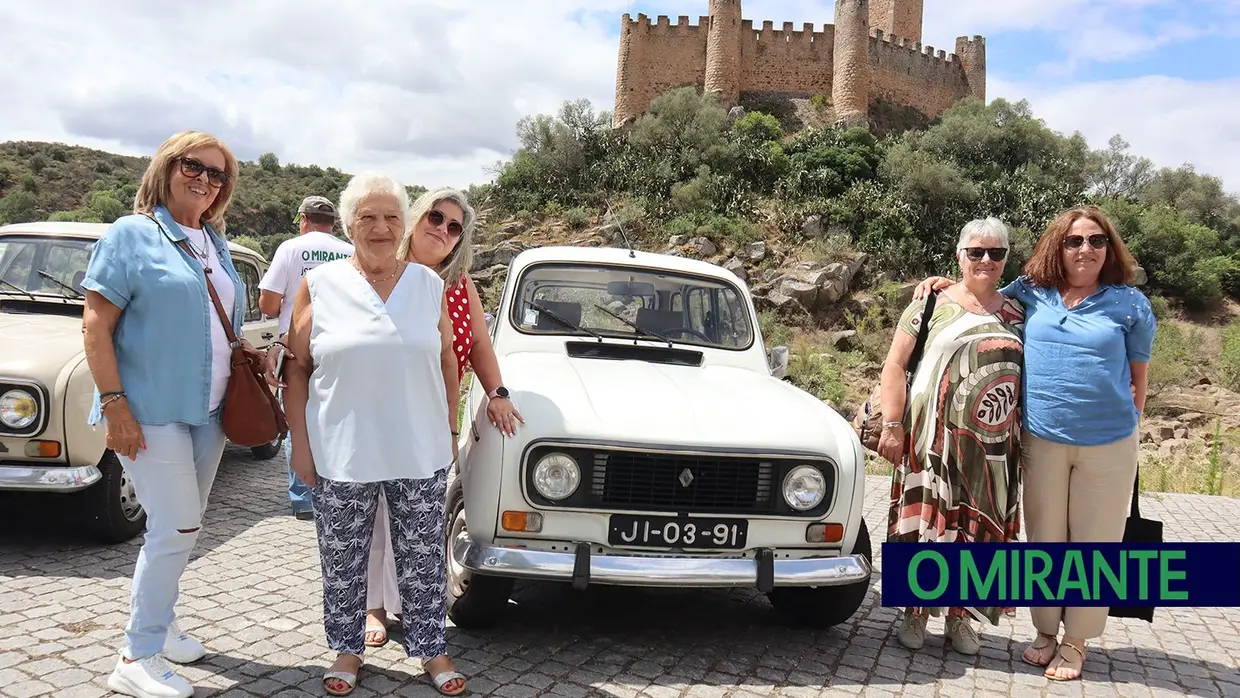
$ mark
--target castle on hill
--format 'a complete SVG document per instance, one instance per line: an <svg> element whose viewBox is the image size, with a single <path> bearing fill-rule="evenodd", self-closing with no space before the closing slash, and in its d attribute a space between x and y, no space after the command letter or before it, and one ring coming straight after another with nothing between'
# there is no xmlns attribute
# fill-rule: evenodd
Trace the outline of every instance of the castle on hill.
<svg viewBox="0 0 1240 698"><path fill-rule="evenodd" d="M642 13L634 21L627 12L622 18L613 119L618 128L640 116L657 96L671 89L692 85L715 94L726 108L751 100L809 98L819 94L830 98L836 122L848 126L868 123L872 104L879 102L913 109L932 119L963 97L972 96L985 100L985 39L981 36L957 37L954 54L922 45L923 0L836 0L834 22L815 32L810 22L798 30L788 21L777 31L769 19L759 29L741 15L741 0L709 0L709 15L700 17L695 26L683 15L674 25L663 14L653 23Z"/></svg>

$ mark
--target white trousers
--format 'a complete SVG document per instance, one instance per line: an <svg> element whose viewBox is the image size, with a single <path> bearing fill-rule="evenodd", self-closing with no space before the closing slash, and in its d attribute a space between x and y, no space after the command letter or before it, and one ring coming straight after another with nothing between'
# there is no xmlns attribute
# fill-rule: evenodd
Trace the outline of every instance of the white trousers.
<svg viewBox="0 0 1240 698"><path fill-rule="evenodd" d="M384 493L380 489L368 565L368 586L366 606L368 610L384 609L390 615L401 613L401 602L397 582L397 575L391 538L388 509Z"/></svg>

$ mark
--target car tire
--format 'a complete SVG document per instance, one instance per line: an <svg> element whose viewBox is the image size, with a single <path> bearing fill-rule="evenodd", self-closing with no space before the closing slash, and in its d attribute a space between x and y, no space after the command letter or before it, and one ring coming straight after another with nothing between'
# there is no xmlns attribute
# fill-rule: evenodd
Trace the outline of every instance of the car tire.
<svg viewBox="0 0 1240 698"><path fill-rule="evenodd" d="M118 457L111 451L106 451L98 466L102 476L100 480L86 490L78 494L83 504L81 513L86 533L89 537L105 544L117 544L127 542L142 532L146 525L147 515L137 498L136 492Z"/></svg>
<svg viewBox="0 0 1240 698"><path fill-rule="evenodd" d="M454 477L449 486L445 511L445 562L447 569L447 615L457 627L463 629L481 629L493 626L506 608L515 580L510 578L472 574L455 563L453 558L454 540L459 531L465 531L464 493L459 477Z"/></svg>
<svg viewBox="0 0 1240 698"><path fill-rule="evenodd" d="M250 448L253 459L264 461L273 459L279 454L283 445L283 439L281 438L269 443Z"/></svg>
<svg viewBox="0 0 1240 698"><path fill-rule="evenodd" d="M850 584L816 587L778 587L768 593L768 598L777 612L781 614L789 624L823 629L839 625L849 620L863 605L868 595L871 579ZM851 554L864 556L872 565L872 548L867 525L863 519Z"/></svg>

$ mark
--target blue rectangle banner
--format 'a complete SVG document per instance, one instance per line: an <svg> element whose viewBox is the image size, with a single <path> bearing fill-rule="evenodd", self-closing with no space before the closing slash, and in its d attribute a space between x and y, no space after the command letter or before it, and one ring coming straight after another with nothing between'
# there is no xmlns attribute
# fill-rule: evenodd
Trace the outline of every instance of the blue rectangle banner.
<svg viewBox="0 0 1240 698"><path fill-rule="evenodd" d="M882 543L881 604L890 607L1028 607L1065 606L1240 607L1240 542L1134 544L1116 543Z"/></svg>

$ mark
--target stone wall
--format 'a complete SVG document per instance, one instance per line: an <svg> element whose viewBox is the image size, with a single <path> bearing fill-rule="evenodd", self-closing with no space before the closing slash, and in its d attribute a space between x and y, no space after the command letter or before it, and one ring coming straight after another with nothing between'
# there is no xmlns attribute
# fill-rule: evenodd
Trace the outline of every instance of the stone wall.
<svg viewBox="0 0 1240 698"><path fill-rule="evenodd" d="M755 30L752 20L744 20L742 24L740 85L743 92L814 94L830 95L832 87L832 66L834 62L834 25L823 25L822 31L814 32L814 23L805 23L801 29L795 29L792 22L785 22L781 30L776 30L772 21L764 21L760 30Z"/></svg>
<svg viewBox="0 0 1240 698"><path fill-rule="evenodd" d="M924 0L868 0L869 8L869 28L883 31L887 35L893 35L905 38L911 42L921 42L924 10Z"/></svg>
<svg viewBox="0 0 1240 698"><path fill-rule="evenodd" d="M935 115L945 110L958 100L973 93L962 66L954 54L902 38L894 38L886 35L880 30L872 30L869 39L870 96L875 99L882 99L895 104L910 106L927 115Z"/></svg>
<svg viewBox="0 0 1240 698"><path fill-rule="evenodd" d="M634 118L646 110L654 98L669 90L687 85L703 86L705 79L707 39L710 20L708 16L701 16L697 25L691 24L689 17L679 16L676 24L671 24L668 16L660 15L653 24L645 14L639 14L634 21L626 12L622 21L614 114L614 122L617 127L630 117Z"/></svg>

